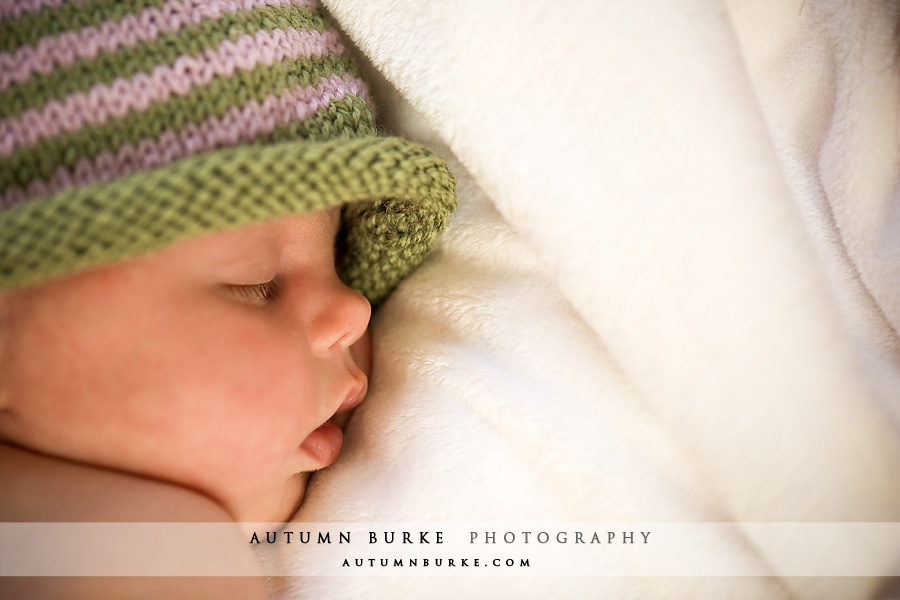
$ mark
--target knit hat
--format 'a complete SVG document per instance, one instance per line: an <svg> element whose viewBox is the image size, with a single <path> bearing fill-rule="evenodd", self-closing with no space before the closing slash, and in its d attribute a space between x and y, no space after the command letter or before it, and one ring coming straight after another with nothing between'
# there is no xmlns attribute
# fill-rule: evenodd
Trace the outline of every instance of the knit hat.
<svg viewBox="0 0 900 600"><path fill-rule="evenodd" d="M146 253L193 236L343 205L342 279L377 304L425 258L456 205L454 181L445 163L419 144L377 134L366 87L336 33L310 0L22 0L0 3L0 289L9 289Z"/></svg>

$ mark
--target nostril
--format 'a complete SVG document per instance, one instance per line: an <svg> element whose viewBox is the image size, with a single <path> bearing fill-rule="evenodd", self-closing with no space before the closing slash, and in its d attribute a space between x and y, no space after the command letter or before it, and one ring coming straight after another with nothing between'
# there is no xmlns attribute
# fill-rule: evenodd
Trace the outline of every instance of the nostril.
<svg viewBox="0 0 900 600"><path fill-rule="evenodd" d="M350 355L357 368L367 377L371 374L371 348L370 337L367 330L363 335L350 346Z"/></svg>

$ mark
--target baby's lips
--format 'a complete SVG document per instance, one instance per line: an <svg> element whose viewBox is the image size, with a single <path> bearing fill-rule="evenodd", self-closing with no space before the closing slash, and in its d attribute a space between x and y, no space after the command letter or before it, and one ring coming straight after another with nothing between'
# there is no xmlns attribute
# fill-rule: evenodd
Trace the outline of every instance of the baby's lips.
<svg viewBox="0 0 900 600"><path fill-rule="evenodd" d="M367 390L367 379L363 376L362 382L347 394L343 403L339 407L336 413L350 411L361 403L365 397Z"/></svg>
<svg viewBox="0 0 900 600"><path fill-rule="evenodd" d="M364 376L362 381L350 390L334 415L309 434L301 445L301 449L306 455L311 463L310 470L320 469L330 465L338 458L343 442L343 434L342 430L352 410L364 399L367 389L367 381Z"/></svg>
<svg viewBox="0 0 900 600"><path fill-rule="evenodd" d="M317 470L328 466L336 460L340 452L343 440L342 430L330 419L308 435L300 447L311 463L304 470Z"/></svg>
<svg viewBox="0 0 900 600"><path fill-rule="evenodd" d="M342 429L343 429L350 416L352 410L364 400L367 390L367 382L365 379L361 386L356 388L349 393L334 415L331 420Z"/></svg>

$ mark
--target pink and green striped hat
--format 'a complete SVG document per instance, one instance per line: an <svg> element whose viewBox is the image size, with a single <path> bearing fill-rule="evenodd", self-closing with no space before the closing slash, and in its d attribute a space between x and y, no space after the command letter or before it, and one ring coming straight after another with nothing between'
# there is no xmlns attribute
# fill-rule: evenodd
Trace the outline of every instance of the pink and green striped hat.
<svg viewBox="0 0 900 600"><path fill-rule="evenodd" d="M156 250L188 237L344 204L342 277L376 304L425 258L456 205L454 180L445 163L423 147L401 139L378 135L365 85L336 33L310 0L0 0L0 289L11 289Z"/></svg>

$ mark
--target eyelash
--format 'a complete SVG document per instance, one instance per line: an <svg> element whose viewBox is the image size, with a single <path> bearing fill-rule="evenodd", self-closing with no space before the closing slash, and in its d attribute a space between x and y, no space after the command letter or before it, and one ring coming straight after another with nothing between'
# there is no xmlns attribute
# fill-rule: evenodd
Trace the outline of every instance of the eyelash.
<svg viewBox="0 0 900 600"><path fill-rule="evenodd" d="M269 301L274 299L280 294L280 285L276 279L273 279L263 283L247 285L229 285L228 290L243 300L252 301Z"/></svg>

